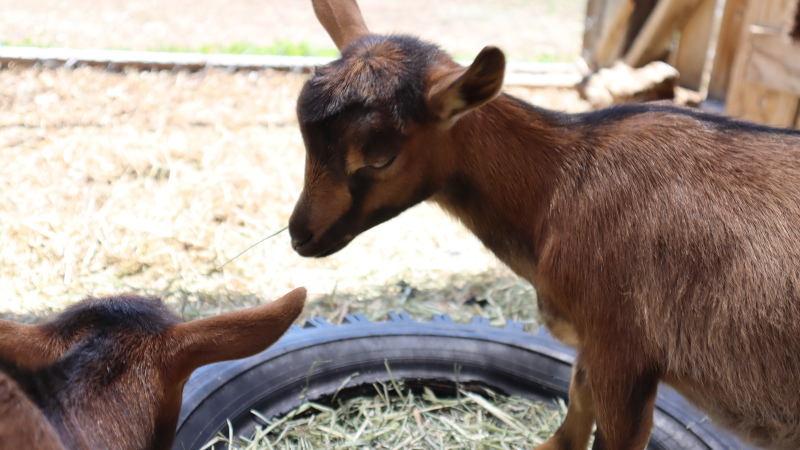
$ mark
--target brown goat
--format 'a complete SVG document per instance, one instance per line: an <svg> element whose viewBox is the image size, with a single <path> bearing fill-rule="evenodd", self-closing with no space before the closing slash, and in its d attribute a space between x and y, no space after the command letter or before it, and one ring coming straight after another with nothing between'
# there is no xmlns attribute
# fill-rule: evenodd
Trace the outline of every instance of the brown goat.
<svg viewBox="0 0 800 450"><path fill-rule="evenodd" d="M574 115L543 110L501 93L506 58L498 48L485 47L469 67L461 67L437 47L408 36L370 35L354 0L313 1L317 16L342 52L342 58L317 69L300 94L297 111L306 147L305 184L290 221L293 248L303 256L323 257L342 249L358 234L428 199L461 221L506 264L536 287L541 318L554 336L577 349L567 419L541 449L585 449L596 422L595 449L642 449L649 438L658 383L671 385L720 424L755 445L779 449L800 449L800 132L766 127L663 104L639 104Z"/></svg>
<svg viewBox="0 0 800 450"><path fill-rule="evenodd" d="M190 322L183 322L166 308L158 298L129 295L98 299L90 298L69 308L50 322L36 326L0 320L0 449L169 449L173 442L185 382L196 368L214 362L246 357L264 350L280 338L302 311L306 294L305 288L298 288L275 302L241 311Z"/></svg>

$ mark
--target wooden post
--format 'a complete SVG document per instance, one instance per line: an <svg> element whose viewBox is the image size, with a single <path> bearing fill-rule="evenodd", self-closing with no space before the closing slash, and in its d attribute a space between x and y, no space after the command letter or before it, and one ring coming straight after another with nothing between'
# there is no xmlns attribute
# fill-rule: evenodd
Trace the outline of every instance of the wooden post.
<svg viewBox="0 0 800 450"><path fill-rule="evenodd" d="M800 0L794 6L794 13L791 17L791 20L788 26L789 33L793 40L800 42Z"/></svg>
<svg viewBox="0 0 800 450"><path fill-rule="evenodd" d="M680 72L679 85L685 88L700 92L704 74L714 20L714 12L717 0L702 0L681 30L675 68Z"/></svg>
<svg viewBox="0 0 800 450"><path fill-rule="evenodd" d="M733 62L740 45L740 39L743 33L744 16L749 0L726 0L723 16L717 43L717 47L708 88L708 98L724 103L728 89Z"/></svg>
<svg viewBox="0 0 800 450"><path fill-rule="evenodd" d="M591 22L592 27L584 37L584 58L590 65L594 69L610 65L620 57L623 51L626 35L628 20L635 7L634 0L607 0L601 3L594 0L590 0L586 12L593 15ZM591 21L587 16L587 22Z"/></svg>
<svg viewBox="0 0 800 450"><path fill-rule="evenodd" d="M582 56L592 70L596 69L594 56L596 51L597 42L600 34L600 30L602 25L601 20L601 16L604 4L604 0L588 0L585 22L583 40L583 47Z"/></svg>
<svg viewBox="0 0 800 450"><path fill-rule="evenodd" d="M658 2L658 0L634 0L635 6L629 19L623 51L626 52L631 46L636 37L639 33Z"/></svg>
<svg viewBox="0 0 800 450"><path fill-rule="evenodd" d="M661 57L669 44L675 31L683 27L701 0L660 0L625 56L624 61L632 67L639 67Z"/></svg>

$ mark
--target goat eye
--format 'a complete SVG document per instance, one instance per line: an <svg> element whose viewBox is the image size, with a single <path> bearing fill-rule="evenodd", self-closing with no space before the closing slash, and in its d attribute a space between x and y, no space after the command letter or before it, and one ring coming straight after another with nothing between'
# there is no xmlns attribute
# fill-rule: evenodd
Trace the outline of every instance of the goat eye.
<svg viewBox="0 0 800 450"><path fill-rule="evenodd" d="M388 167L389 166L396 160L397 156L395 156L385 161L375 164L368 166L374 169L383 169Z"/></svg>

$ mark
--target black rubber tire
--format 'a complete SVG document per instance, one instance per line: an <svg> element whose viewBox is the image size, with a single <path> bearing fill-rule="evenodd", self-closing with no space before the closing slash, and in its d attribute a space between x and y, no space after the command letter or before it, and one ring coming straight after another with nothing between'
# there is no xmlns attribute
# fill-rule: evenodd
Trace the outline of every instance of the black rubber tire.
<svg viewBox="0 0 800 450"><path fill-rule="evenodd" d="M544 400L567 398L574 351L556 341L544 331L534 334L524 332L520 326L510 323L505 328L491 327L486 319L476 318L469 324L455 324L446 316L435 316L432 322L422 323L413 321L405 314L393 314L388 322L371 322L359 315L348 315L341 326L333 326L323 319L312 319L302 328L295 326L277 343L267 351L249 358L210 365L197 370L185 386L183 406L179 418L174 449L187 450L200 448L220 431L227 433L229 419L238 435L251 433L258 422L250 410L257 410L266 417L279 417L303 403L303 392L310 401L329 398L342 387L352 393L377 382L390 382L390 376L384 367L387 361L395 379L403 379L410 383L455 383L455 365L460 367L459 382L465 385L486 386L497 392ZM662 385L659 390L649 449L749 449L734 437L716 429L674 391Z"/></svg>

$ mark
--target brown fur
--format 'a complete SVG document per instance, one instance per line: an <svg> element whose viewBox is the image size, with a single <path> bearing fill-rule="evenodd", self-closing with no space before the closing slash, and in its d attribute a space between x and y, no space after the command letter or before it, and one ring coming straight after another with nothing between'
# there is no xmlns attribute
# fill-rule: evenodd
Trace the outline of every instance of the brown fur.
<svg viewBox="0 0 800 450"><path fill-rule="evenodd" d="M299 288L273 303L237 312L188 323L184 323L161 304L160 299L130 295L99 299L88 299L70 308L50 322L38 326L24 325L0 320L0 448L63 449L169 449L172 444L181 403L183 385L196 368L213 362L245 357L263 350L276 341L301 313L306 290Z"/></svg>
<svg viewBox="0 0 800 450"><path fill-rule="evenodd" d="M800 448L800 178L800 132L770 128L665 105L630 105L586 114L568 115L536 108L505 95L497 96L505 63L498 49L486 48L469 68L460 67L435 47L408 37L362 34L341 45L343 58L319 70L302 91L297 108L307 150L306 184L289 225L294 247L303 256L325 256L341 249L358 234L423 200L433 201L461 221L506 264L536 287L541 317L555 335L579 350L567 421L542 449L584 448L596 413L597 433L594 448L643 448L649 436L658 381L670 384L719 423L755 445L779 449ZM375 150L365 143L391 134L393 162L379 168L344 166ZM323 204L319 199L346 197L336 208ZM386 67L375 76L366 67ZM322 190L318 179L329 180Z"/></svg>

